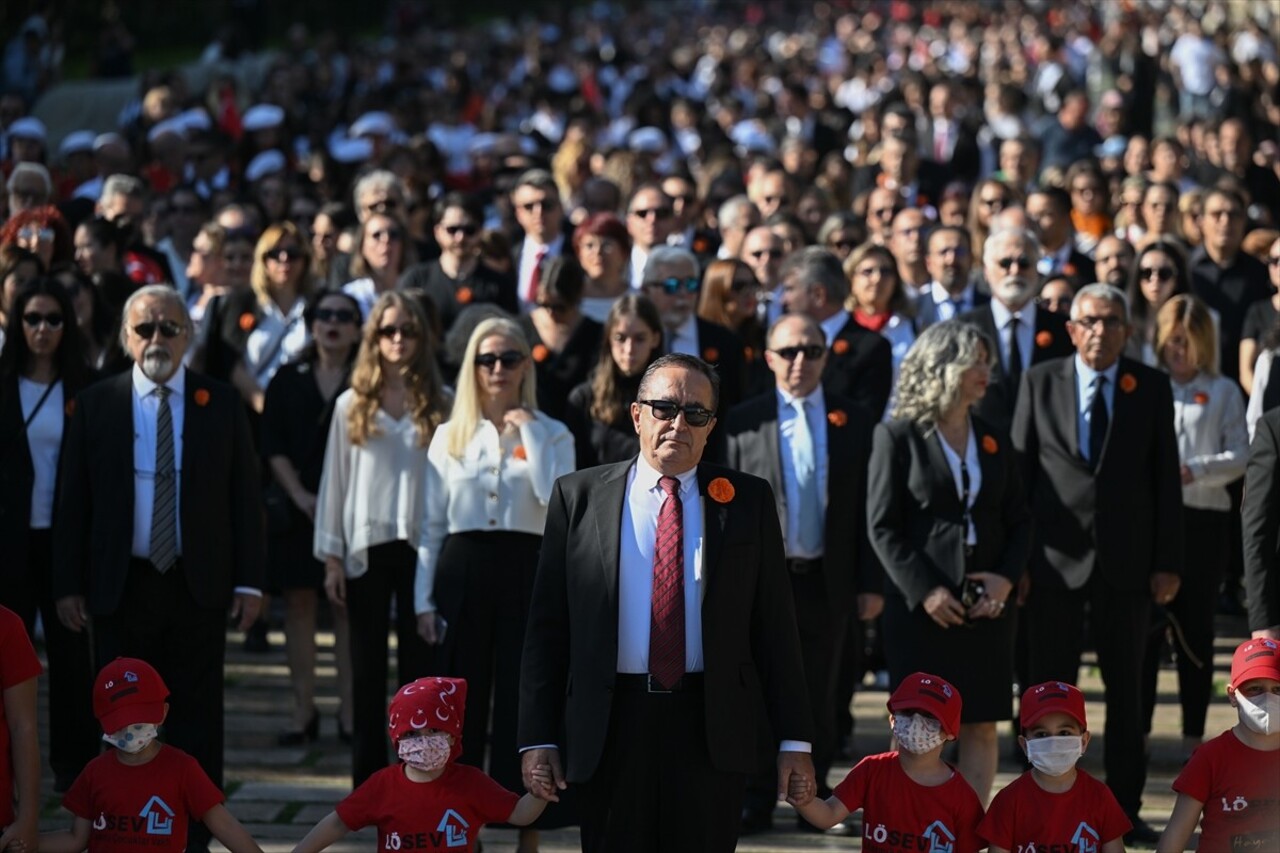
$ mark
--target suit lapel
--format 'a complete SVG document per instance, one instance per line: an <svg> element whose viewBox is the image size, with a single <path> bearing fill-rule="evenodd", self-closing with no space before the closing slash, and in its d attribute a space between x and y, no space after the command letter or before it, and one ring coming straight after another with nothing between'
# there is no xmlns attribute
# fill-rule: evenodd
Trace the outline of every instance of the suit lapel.
<svg viewBox="0 0 1280 853"><path fill-rule="evenodd" d="M1063 360L1059 375L1060 386L1052 396L1051 405L1053 406L1055 418L1070 439L1070 446L1073 451L1073 458L1079 464L1086 464L1081 452L1080 443L1077 393L1077 380L1074 357L1068 357Z"/></svg>
<svg viewBox="0 0 1280 853"><path fill-rule="evenodd" d="M118 460L117 469L120 476L127 477L131 487L118 490L121 501L127 505L126 517L132 519L136 491L132 486L136 465L134 454L136 425L134 421L132 369L113 378L113 393L106 396L103 424L121 424L119 429L111 430L109 451L114 459Z"/></svg>
<svg viewBox="0 0 1280 853"><path fill-rule="evenodd" d="M1122 358L1119 363L1116 375L1116 386L1113 390L1113 400L1111 409L1107 435L1104 440L1102 455L1098 466L1099 470L1107 458L1112 446L1111 441L1112 437L1117 437L1118 442L1123 429L1118 431L1115 426L1119 422L1127 422L1132 417L1129 413L1132 402L1133 392L1137 390L1136 378L1133 385L1124 381L1126 377L1133 379L1132 372L1128 369L1127 360ZM1131 390L1125 391L1126 384Z"/></svg>
<svg viewBox="0 0 1280 853"><path fill-rule="evenodd" d="M711 499L708 495L708 485L715 478L706 466L698 465L698 488L703 516L704 540L703 581L706 591L710 592L710 585L718 567L718 562L723 548L724 536L728 518L728 506ZM703 603L708 599L704 593Z"/></svg>
<svg viewBox="0 0 1280 853"><path fill-rule="evenodd" d="M786 497L779 434L779 425L775 405L772 416L766 416L762 422L760 431L762 443L762 450L766 464L767 477L779 507L779 513L785 527Z"/></svg>
<svg viewBox="0 0 1280 853"><path fill-rule="evenodd" d="M626 485L633 462L610 466L603 473L604 486L600 493L600 509L594 513L598 548L600 552L599 564L602 568L609 602L616 614L618 599L618 573L619 569L621 520L626 498Z"/></svg>
<svg viewBox="0 0 1280 853"><path fill-rule="evenodd" d="M982 500L984 493L991 494L999 494L998 484L999 472L997 461L1000 448L997 439L984 430L983 425L976 420L971 418L971 423L978 449L979 465L982 477L978 492L973 499L975 504Z"/></svg>
<svg viewBox="0 0 1280 853"><path fill-rule="evenodd" d="M917 435L924 444L926 453L933 475L933 495L954 508L960 509L960 500L956 487L951 467L940 443L944 440L937 432L927 434L917 425Z"/></svg>

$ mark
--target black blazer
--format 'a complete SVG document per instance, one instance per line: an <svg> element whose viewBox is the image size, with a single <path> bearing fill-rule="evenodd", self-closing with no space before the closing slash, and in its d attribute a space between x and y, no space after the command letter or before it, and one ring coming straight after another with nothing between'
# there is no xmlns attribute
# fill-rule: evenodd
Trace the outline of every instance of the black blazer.
<svg viewBox="0 0 1280 853"><path fill-rule="evenodd" d="M930 293L923 293L916 299L916 310L915 321L917 333L922 332L929 327L942 321L937 309L937 304ZM990 303L991 299L990 294L983 292L974 285L973 292L973 308L970 312L977 311ZM954 318L963 320L969 311Z"/></svg>
<svg viewBox="0 0 1280 853"><path fill-rule="evenodd" d="M826 404L828 465L826 514L824 528L823 576L832 609L850 614L856 610L856 593L881 593L883 585L883 570L868 541L866 527L866 476L875 419L847 398L824 395ZM787 508L778 424L778 397L774 389L741 403L727 417L725 429L728 466L768 481L776 498L780 527L785 532Z"/></svg>
<svg viewBox="0 0 1280 853"><path fill-rule="evenodd" d="M0 542L4 542L4 557L0 561L0 579L15 580L27 576L28 540L30 528L31 499L35 473L24 424L18 377L15 373L0 383ZM62 450L65 451L69 424L77 395L84 385L83 381L74 384L63 382L63 425ZM62 481L60 476L55 484L55 508Z"/></svg>
<svg viewBox="0 0 1280 853"><path fill-rule="evenodd" d="M983 307L964 313L958 319L974 324L987 334L997 349L986 394L975 407L974 413L1006 435L1011 431L1014 411L1020 390L1012 384L1004 369L1002 360L999 356L1000 339L989 297ZM1065 318L1038 306L1035 313L1034 345L1030 360L1030 366L1074 354L1074 349L1067 330Z"/></svg>
<svg viewBox="0 0 1280 853"><path fill-rule="evenodd" d="M834 396L848 398L878 419L883 415L892 389L893 375L891 346L885 337L860 326L851 316L829 345L828 359L822 378L824 393Z"/></svg>
<svg viewBox="0 0 1280 853"><path fill-rule="evenodd" d="M743 399L743 391L746 379L746 372L743 342L733 331L721 325L698 317L696 321L699 354L702 359L716 367L720 380L719 413L726 412Z"/></svg>
<svg viewBox="0 0 1280 853"><path fill-rule="evenodd" d="M1034 366L1024 375L1013 423L1012 441L1021 454L1029 502L1036 526L1030 566L1035 583L1061 589L1073 577L1077 587L1095 570L1113 586L1127 590L1147 589L1152 572L1183 573L1180 464L1174 429L1172 394L1168 375L1126 358L1120 358L1108 433L1096 473L1081 455L1077 433L1078 413L1075 358L1065 358Z"/></svg>
<svg viewBox="0 0 1280 853"><path fill-rule="evenodd" d="M774 498L766 482L750 475L704 463L697 472L704 522L705 547L702 616L706 740L711 763L722 772L747 774L758 770L754 746L760 721L756 708L766 707L772 732L781 740L812 741L813 725L803 673L798 634ZM618 570L621 520L632 461L572 473L559 478L551 497L529 615L522 662L517 739L519 745L560 744L569 782L589 781L599 764L609 727L618 654ZM733 495L726 503L709 497L708 484L721 477L731 483Z"/></svg>
<svg viewBox="0 0 1280 853"><path fill-rule="evenodd" d="M262 588L264 576L264 534L258 462L240 394L230 387L188 370L185 379L183 440L179 522L181 526L182 568L194 600L202 607L219 608L230 606L234 586ZM90 613L103 616L118 609L131 559L134 503L134 481L132 404L133 382L131 370L87 388L78 397L61 460L62 489L55 517L53 596L85 595Z"/></svg>
<svg viewBox="0 0 1280 853"><path fill-rule="evenodd" d="M868 524L871 542L884 565L887 577L886 591L902 596L912 610L939 584L958 591L964 580L967 530L963 522L963 506L939 438L912 421L901 419L878 424L875 431L869 475ZM978 539L970 570L996 572L1016 584L1021 577L1031 545L1031 520L1027 508L1016 454L1007 436L974 414L971 420L980 460L981 483L970 513Z"/></svg>
<svg viewBox="0 0 1280 853"><path fill-rule="evenodd" d="M1280 509L1280 480L1277 476L1277 456L1280 449L1280 410L1270 410L1257 422L1245 479L1244 499L1242 509L1244 576L1249 606L1248 621L1251 632L1280 625Z"/></svg>

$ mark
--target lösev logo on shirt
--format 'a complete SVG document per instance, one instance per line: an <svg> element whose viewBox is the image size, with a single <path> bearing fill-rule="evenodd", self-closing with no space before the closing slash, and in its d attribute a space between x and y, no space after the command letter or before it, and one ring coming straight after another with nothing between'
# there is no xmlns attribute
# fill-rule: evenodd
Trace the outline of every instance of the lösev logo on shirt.
<svg viewBox="0 0 1280 853"><path fill-rule="evenodd" d="M1018 844L1013 853L1099 853L1101 841L1099 832L1086 822L1082 821L1077 827L1069 843L1028 842Z"/></svg>
<svg viewBox="0 0 1280 853"><path fill-rule="evenodd" d="M399 833L394 831L387 834L384 840L384 850L393 851L410 850L463 848L468 847L468 835L469 824L457 811L447 808L436 830L432 832Z"/></svg>
<svg viewBox="0 0 1280 853"><path fill-rule="evenodd" d="M152 795L138 815L108 815L102 812L92 824L94 830L126 832L159 836L170 836L173 832L173 820L175 813L161 797Z"/></svg>
<svg viewBox="0 0 1280 853"><path fill-rule="evenodd" d="M886 827L883 823L874 825L867 823L864 827L864 839L869 843L864 849L879 851L918 851L918 853L955 853L955 835L942 820L933 820L921 833L904 832Z"/></svg>

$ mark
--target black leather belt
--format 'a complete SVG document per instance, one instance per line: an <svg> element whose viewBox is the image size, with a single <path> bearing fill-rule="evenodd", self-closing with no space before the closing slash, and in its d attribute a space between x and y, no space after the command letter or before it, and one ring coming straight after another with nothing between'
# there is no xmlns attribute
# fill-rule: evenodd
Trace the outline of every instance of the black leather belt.
<svg viewBox="0 0 1280 853"><path fill-rule="evenodd" d="M652 674L638 674L616 673L614 689L618 692L664 693L679 693L702 689L704 681L702 672L687 672L676 683L669 688L663 688L654 678Z"/></svg>
<svg viewBox="0 0 1280 853"><path fill-rule="evenodd" d="M791 574L802 575L806 575L820 572L822 568L822 559L787 558L786 563L787 569Z"/></svg>

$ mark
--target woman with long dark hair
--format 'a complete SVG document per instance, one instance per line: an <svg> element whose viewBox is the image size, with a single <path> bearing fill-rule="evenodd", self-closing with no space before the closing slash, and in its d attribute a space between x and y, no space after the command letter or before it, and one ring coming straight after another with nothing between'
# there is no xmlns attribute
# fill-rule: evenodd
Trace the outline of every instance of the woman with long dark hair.
<svg viewBox="0 0 1280 853"><path fill-rule="evenodd" d="M558 257L543 263L536 292L536 302L529 314L522 316L518 321L530 345L533 364L537 377L538 409L554 419L562 420L569 392L587 377L600 346L603 327L597 322L583 315L580 309L584 281L582 267L571 257Z"/></svg>
<svg viewBox="0 0 1280 853"><path fill-rule="evenodd" d="M1133 330L1126 344L1125 355L1154 367L1158 361L1155 346L1157 313L1172 296L1189 293L1191 289L1185 249L1169 240L1158 238L1145 244L1138 252L1130 272L1127 294L1129 302Z"/></svg>

